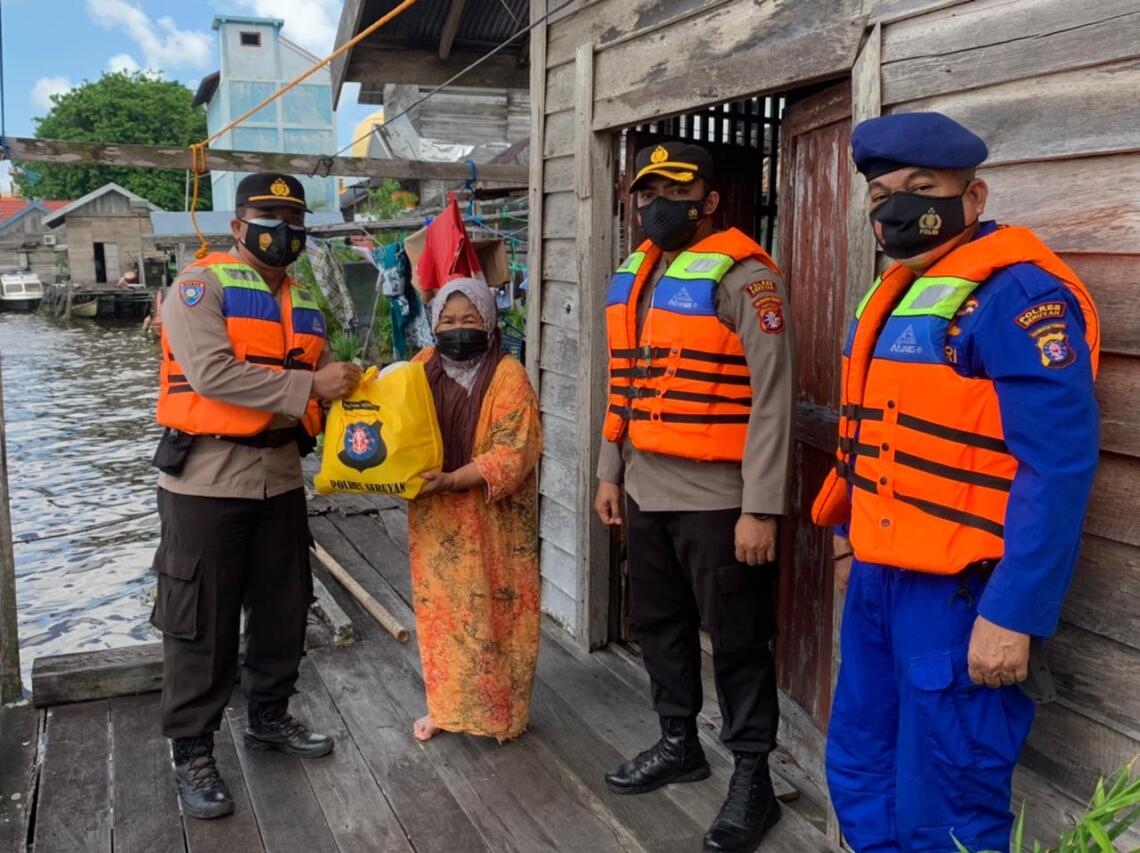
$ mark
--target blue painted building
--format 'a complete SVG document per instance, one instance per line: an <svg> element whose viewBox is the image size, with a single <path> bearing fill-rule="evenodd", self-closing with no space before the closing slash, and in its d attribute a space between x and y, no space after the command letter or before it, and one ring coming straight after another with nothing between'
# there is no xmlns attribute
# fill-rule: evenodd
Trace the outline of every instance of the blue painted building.
<svg viewBox="0 0 1140 853"><path fill-rule="evenodd" d="M211 135L311 67L319 58L280 35L283 20L222 15L213 18L213 28L218 34L220 69L202 80L193 105L206 105L208 128ZM330 72L325 68L228 132L210 146L221 149L332 155L336 149L336 116L333 109ZM338 211L336 179L296 176L304 183L309 206L315 210ZM214 204L216 210L231 209L236 186L245 173L212 171L211 176Z"/></svg>

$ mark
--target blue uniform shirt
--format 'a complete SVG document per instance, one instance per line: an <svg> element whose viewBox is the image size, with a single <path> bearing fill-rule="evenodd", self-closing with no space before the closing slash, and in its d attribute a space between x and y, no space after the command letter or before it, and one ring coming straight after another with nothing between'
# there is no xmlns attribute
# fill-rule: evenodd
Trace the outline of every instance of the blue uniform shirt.
<svg viewBox="0 0 1140 853"><path fill-rule="evenodd" d="M1049 636L1055 632L1061 608L1077 559L1085 510L1099 456L1099 421L1083 313L1067 287L1050 274L1029 263L1004 268L975 290L948 330L946 358L965 377L985 377L995 382L1006 444L1019 464L1010 492L1004 528L1005 551L982 597L978 613L996 624L1028 635ZM978 237L996 230L995 222L984 222Z"/></svg>

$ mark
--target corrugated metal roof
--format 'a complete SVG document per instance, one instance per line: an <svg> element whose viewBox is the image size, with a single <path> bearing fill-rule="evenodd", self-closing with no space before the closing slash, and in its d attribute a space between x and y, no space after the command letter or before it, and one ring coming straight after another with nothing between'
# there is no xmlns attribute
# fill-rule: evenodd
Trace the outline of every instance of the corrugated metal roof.
<svg viewBox="0 0 1140 853"><path fill-rule="evenodd" d="M529 0L466 0L453 49L478 49L497 45L529 24ZM388 24L372 37L380 42L427 49L437 49L451 3L447 0L421 0ZM397 5L397 0L367 0L356 33L361 31ZM526 41L524 37L504 50L517 53Z"/></svg>

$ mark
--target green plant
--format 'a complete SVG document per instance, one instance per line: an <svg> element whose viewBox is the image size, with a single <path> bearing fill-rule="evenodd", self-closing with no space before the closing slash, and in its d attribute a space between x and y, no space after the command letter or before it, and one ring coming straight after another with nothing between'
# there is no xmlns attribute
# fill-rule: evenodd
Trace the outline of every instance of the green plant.
<svg viewBox="0 0 1140 853"><path fill-rule="evenodd" d="M363 343L355 333L339 330L332 333L329 337L329 347L336 361L347 362L359 360L363 353Z"/></svg>
<svg viewBox="0 0 1140 853"><path fill-rule="evenodd" d="M1117 773L1108 789L1103 776L1098 782L1093 796L1086 810L1076 825L1064 831L1057 846L1044 847L1038 840L1033 842L1033 853L1117 853L1113 843L1140 819L1140 777L1132 777L1136 758ZM1016 823L1011 849L1019 853L1024 849L1025 823L1024 803ZM971 853L957 838L952 836L958 853ZM977 851L977 853L993 853L993 851Z"/></svg>

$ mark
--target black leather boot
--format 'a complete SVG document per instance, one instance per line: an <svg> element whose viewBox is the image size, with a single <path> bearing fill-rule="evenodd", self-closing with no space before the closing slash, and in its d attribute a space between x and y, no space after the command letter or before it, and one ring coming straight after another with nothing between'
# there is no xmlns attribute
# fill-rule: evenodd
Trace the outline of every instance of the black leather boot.
<svg viewBox="0 0 1140 853"><path fill-rule="evenodd" d="M330 753L334 747L334 740L329 736L312 732L307 726L294 718L287 711L288 701L265 703L250 701L248 711L247 724L244 734L244 743L247 748L258 750L275 750L305 758L321 757Z"/></svg>
<svg viewBox="0 0 1140 853"><path fill-rule="evenodd" d="M233 801L226 785L217 770L213 753L213 734L197 737L174 739L172 743L176 785L179 799L184 813L198 819L212 819L231 814L234 809Z"/></svg>
<svg viewBox="0 0 1140 853"><path fill-rule="evenodd" d="M699 741L695 719L680 717L661 717L662 737L655 745L606 775L606 782L610 791L617 794L638 794L650 792L668 784L694 782L708 778L711 772Z"/></svg>
<svg viewBox="0 0 1140 853"><path fill-rule="evenodd" d="M731 779L727 798L719 814L704 838L704 850L719 853L751 853L757 849L766 832L779 821L782 812L775 796L769 773L767 754L758 753L735 753L735 771Z"/></svg>

